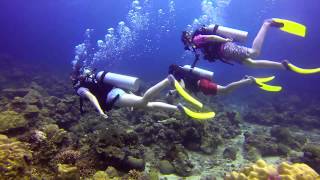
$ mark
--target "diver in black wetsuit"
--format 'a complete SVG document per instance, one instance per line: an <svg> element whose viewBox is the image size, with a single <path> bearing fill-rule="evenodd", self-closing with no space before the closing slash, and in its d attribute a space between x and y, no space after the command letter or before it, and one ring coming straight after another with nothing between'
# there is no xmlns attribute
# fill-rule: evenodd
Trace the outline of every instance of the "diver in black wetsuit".
<svg viewBox="0 0 320 180"><path fill-rule="evenodd" d="M126 92L122 89L117 86L114 82L120 84L124 84L125 80L128 76L119 76L125 78L120 79L118 75L111 74L104 72L94 73L96 72L85 68L81 74L80 68L76 68L72 74L71 77L75 91L80 97L80 111L83 112L82 107L82 103L83 99L88 99L94 106L103 118L109 118L104 112L110 110L114 107L136 107L141 108L160 109L172 111L180 111L178 106L173 105L162 102L150 102L150 100L160 93L164 88L173 83L174 79L172 76L169 76L152 87L148 89L142 97ZM107 83L111 78L113 83Z"/></svg>

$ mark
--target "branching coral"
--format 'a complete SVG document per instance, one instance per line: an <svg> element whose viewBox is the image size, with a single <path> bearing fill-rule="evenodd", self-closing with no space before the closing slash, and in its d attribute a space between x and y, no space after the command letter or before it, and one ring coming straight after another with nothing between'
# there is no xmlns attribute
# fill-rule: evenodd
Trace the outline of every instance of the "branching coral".
<svg viewBox="0 0 320 180"><path fill-rule="evenodd" d="M69 164L75 164L76 162L80 157L80 155L81 155L79 151L73 150L66 150L61 152L56 155L55 159L58 163Z"/></svg>

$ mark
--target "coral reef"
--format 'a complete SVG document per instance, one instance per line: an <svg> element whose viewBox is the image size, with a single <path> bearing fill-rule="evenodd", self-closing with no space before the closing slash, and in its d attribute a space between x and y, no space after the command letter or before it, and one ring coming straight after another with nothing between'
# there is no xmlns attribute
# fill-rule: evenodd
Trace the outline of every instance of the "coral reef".
<svg viewBox="0 0 320 180"><path fill-rule="evenodd" d="M24 128L26 127L28 123L24 117L20 114L14 111L11 111L7 110L9 111L0 112L0 133L7 132L10 130L15 130L19 128Z"/></svg>
<svg viewBox="0 0 320 180"><path fill-rule="evenodd" d="M311 167L315 169L319 174L320 172L320 145L311 144L307 144L303 149L303 157L302 157L298 160L307 164Z"/></svg>
<svg viewBox="0 0 320 180"><path fill-rule="evenodd" d="M80 180L80 177L79 170L77 169L78 168L71 165L65 164L58 164L58 170L57 179L62 180Z"/></svg>
<svg viewBox="0 0 320 180"><path fill-rule="evenodd" d="M275 125L290 126L294 125L300 128L308 129L319 128L320 126L320 122L318 121L318 117L320 113L319 104L319 99L315 98L308 98L309 95L300 93L299 96L295 95L291 95L279 97L277 95L276 99L265 97L264 101L257 99L251 100L249 106L254 107L259 107L253 111L249 111L244 114L244 120L251 123L255 123L265 125ZM302 99L311 99L306 105Z"/></svg>
<svg viewBox="0 0 320 180"><path fill-rule="evenodd" d="M311 168L305 164L299 163L290 164L285 162L281 163L277 168L275 166L268 164L264 161L259 159L256 163L250 166L245 167L241 170L238 172L233 171L225 176L225 180L241 180L250 179L254 180L255 179L259 180L278 179L286 179L290 180L299 179L304 180L315 179L320 178L319 174L318 174Z"/></svg>
<svg viewBox="0 0 320 180"><path fill-rule="evenodd" d="M55 159L56 162L61 164L72 164L74 165L80 157L80 155L81 155L79 151L73 150L67 150L63 151L57 154L54 159Z"/></svg>
<svg viewBox="0 0 320 180"><path fill-rule="evenodd" d="M3 179L23 179L27 178L31 176L31 168L30 161L32 156L31 152L28 148L27 144L8 137L0 134L0 178Z"/></svg>
<svg viewBox="0 0 320 180"><path fill-rule="evenodd" d="M319 98L314 98L306 105L302 99L308 95L290 95L276 99L266 97L267 100L252 99L248 100L249 107L260 107L252 110L242 104L238 106L218 97L209 98L200 95L201 100L214 109L217 114L214 120L204 121L196 121L182 116L178 113L170 113L162 111L146 111L142 109L115 109L108 113L108 120L99 117L92 106L86 102L84 106L86 113L80 116L77 96L74 96L65 75L59 75L47 72L35 67L30 67L27 74L24 65L16 65L9 61L0 61L0 65L15 67L9 71L5 68L0 73L0 132L7 136L0 136L0 148L5 148L5 151L0 151L0 162L9 163L13 168L9 170L0 165L0 169L8 171L0 171L0 179L22 179L27 176L36 179L147 179L154 180L164 178L166 173L169 179L175 175L186 177L190 176L200 179L219 179L226 172L239 168L241 163L258 160L262 156L276 156L296 162L303 162L319 172L320 156L318 135L312 138L301 129L316 129L319 125L318 117L320 113ZM296 164L283 164L283 171L290 172L285 168L294 169L298 172ZM11 162L1 156L8 152ZM10 81L14 77L16 82Z"/></svg>
<svg viewBox="0 0 320 180"><path fill-rule="evenodd" d="M225 149L223 153L224 158L227 159L236 160L237 152L237 148L233 147L229 147Z"/></svg>
<svg viewBox="0 0 320 180"><path fill-rule="evenodd" d="M271 128L270 132L261 130L257 130L251 133L247 132L243 135L245 135L245 149L249 152L253 153L254 149L252 148L254 148L260 152L262 156L274 156L279 155L286 156L293 150L300 151L303 146L307 141L308 140L304 137L300 135L295 135L287 128L280 127L276 126L272 127L274 128Z"/></svg>
<svg viewBox="0 0 320 180"><path fill-rule="evenodd" d="M167 160L161 160L159 163L159 169L162 174L171 174L175 172L175 169L171 163Z"/></svg>

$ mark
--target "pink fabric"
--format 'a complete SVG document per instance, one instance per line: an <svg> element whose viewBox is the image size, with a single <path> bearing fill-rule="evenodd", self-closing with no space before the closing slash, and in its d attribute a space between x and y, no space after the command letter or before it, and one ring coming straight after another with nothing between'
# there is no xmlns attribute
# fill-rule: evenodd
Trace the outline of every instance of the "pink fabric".
<svg viewBox="0 0 320 180"><path fill-rule="evenodd" d="M206 43L206 39L205 36L200 34L200 35L195 36L193 39L193 43L198 47L200 47Z"/></svg>

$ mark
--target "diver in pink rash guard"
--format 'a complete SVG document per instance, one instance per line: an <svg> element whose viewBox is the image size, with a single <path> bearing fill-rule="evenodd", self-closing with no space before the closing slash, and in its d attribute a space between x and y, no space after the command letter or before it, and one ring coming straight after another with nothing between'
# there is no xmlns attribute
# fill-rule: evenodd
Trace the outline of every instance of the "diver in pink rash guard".
<svg viewBox="0 0 320 180"><path fill-rule="evenodd" d="M260 54L265 37L267 32L270 27L281 28L285 24L277 22L273 19L267 19L263 24L254 40L251 48L239 45L234 42L244 42L248 33L243 31L238 30L224 27L216 25L204 26L198 29L192 34L188 32L184 31L182 35L181 39L184 44L186 50L192 50L195 54L196 58L194 62L192 67L194 67L200 56L201 53L204 59L208 60L209 62L213 62L217 60L220 60L228 64L232 64L235 62L254 68L266 68L275 69L290 70L295 71L290 67L291 65L288 60L283 60L282 62L278 62L267 60L255 60ZM223 32L223 28L228 29ZM230 38L231 35L235 38Z"/></svg>

